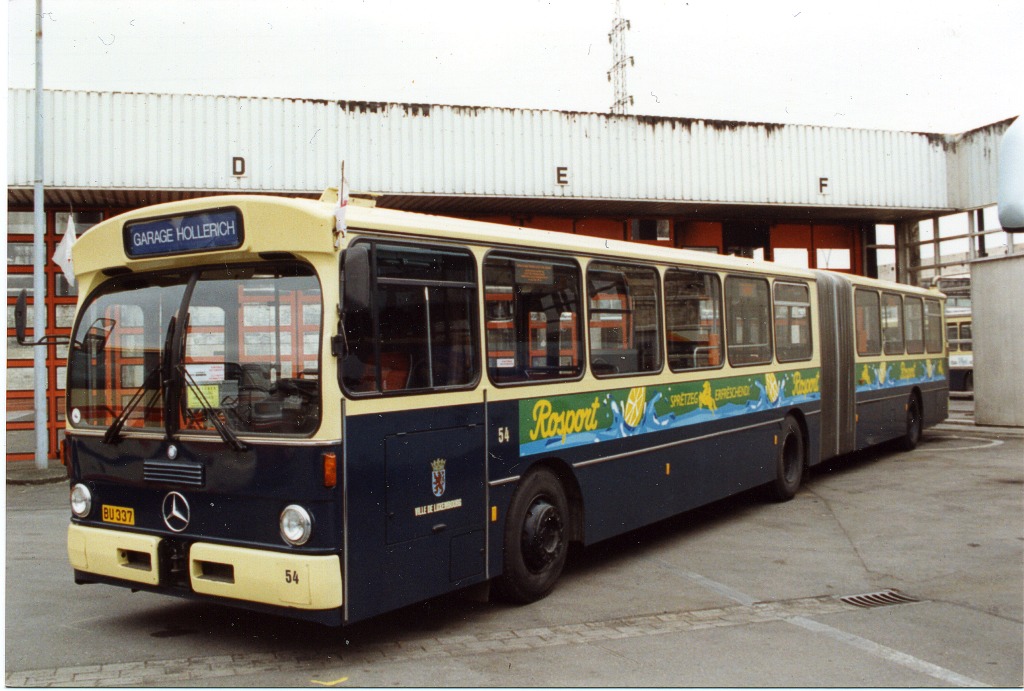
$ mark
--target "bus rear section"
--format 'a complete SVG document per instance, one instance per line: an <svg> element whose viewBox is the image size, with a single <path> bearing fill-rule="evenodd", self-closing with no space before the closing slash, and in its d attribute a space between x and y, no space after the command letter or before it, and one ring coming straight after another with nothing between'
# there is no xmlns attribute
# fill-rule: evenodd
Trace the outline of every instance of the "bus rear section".
<svg viewBox="0 0 1024 691"><path fill-rule="evenodd" d="M818 272L819 306L822 317L823 365L822 438L821 454L824 459L895 439L907 450L916 446L924 429L939 423L948 416L948 365L943 334L943 296L939 293L858 277Z"/></svg>

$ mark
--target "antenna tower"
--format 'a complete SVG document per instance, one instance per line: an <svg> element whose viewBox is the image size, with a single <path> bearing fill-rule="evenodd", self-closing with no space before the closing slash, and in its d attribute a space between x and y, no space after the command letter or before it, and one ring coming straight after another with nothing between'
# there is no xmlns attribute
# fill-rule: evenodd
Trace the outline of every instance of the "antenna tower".
<svg viewBox="0 0 1024 691"><path fill-rule="evenodd" d="M614 96L614 101L611 108L611 114L627 114L629 107L633 105L633 97L628 94L626 82L626 68L634 65L634 57L626 55L625 46L625 34L630 28L630 20L622 18L620 0L615 0L615 17L608 38L613 50L613 66L607 73L608 81L613 84Z"/></svg>

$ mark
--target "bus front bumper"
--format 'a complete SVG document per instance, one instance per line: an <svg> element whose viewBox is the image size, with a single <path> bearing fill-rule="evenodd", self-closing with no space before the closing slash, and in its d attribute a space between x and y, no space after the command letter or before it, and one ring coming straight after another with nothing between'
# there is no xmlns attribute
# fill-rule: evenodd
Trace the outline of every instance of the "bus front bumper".
<svg viewBox="0 0 1024 691"><path fill-rule="evenodd" d="M191 590L196 594L279 607L306 610L329 610L342 606L342 577L339 556L293 554L199 542L190 544L188 552L188 580ZM70 563L77 572L158 588L161 584L160 553L161 537L79 525L71 523L68 530L68 554Z"/></svg>

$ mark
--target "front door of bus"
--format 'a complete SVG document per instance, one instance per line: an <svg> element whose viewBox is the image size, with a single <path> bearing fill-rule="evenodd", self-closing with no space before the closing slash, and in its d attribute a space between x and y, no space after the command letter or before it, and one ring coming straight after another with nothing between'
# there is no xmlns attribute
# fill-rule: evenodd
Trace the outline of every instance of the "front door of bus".
<svg viewBox="0 0 1024 691"><path fill-rule="evenodd" d="M388 580L404 599L419 600L451 590L461 582L484 573L484 474L482 460L484 453L484 428L481 424L390 435L386 441L386 533L387 549L385 573Z"/></svg>
<svg viewBox="0 0 1024 691"><path fill-rule="evenodd" d="M345 355L341 364L343 385L352 399L346 411L347 615L353 620L417 602L485 579L486 477L484 402L479 383L481 376L476 268L472 253L457 248L359 240L345 251Z"/></svg>

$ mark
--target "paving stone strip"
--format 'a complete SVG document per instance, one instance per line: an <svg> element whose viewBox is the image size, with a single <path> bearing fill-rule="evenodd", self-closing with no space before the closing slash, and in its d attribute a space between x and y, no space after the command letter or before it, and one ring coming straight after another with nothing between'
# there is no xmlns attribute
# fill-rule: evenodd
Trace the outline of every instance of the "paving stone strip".
<svg viewBox="0 0 1024 691"><path fill-rule="evenodd" d="M296 672L320 674L332 670L343 673L344 669L377 661L400 661L424 658L451 657L586 644L594 642L787 620L796 617L812 617L859 609L832 596L818 597L694 611L679 611L576 624L418 639L350 646L338 653L327 652L289 651L191 657L154 661L126 662L10 672L6 674L6 686L13 687L75 686L80 687L183 685L190 681L273 672Z"/></svg>

